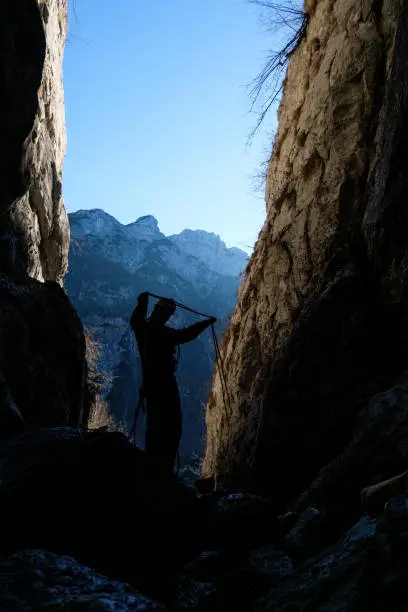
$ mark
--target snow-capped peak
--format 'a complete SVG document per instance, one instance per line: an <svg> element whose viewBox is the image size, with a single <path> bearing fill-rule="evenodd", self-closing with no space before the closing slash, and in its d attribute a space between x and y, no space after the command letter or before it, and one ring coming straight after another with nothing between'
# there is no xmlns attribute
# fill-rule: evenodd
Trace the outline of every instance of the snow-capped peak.
<svg viewBox="0 0 408 612"><path fill-rule="evenodd" d="M93 235L101 237L109 234L116 229L120 229L121 225L115 218L101 209L92 209L90 210L79 210L69 215L71 229L71 233L73 236L84 235Z"/></svg>
<svg viewBox="0 0 408 612"><path fill-rule="evenodd" d="M160 232L157 219L151 215L147 215L145 216L139 217L136 221L125 226L126 232L129 236L141 239L145 238L151 240L152 237L159 238L164 235Z"/></svg>
<svg viewBox="0 0 408 612"><path fill-rule="evenodd" d="M244 270L248 261L248 257L246 253L237 248L228 248L219 235L202 230L185 229L179 234L166 237L160 231L157 219L151 215L142 216L132 223L124 225L119 222L112 216L100 209L78 211L69 215L72 237L76 238L87 237L100 242L100 249L104 256L114 262L121 262L129 271L134 272L143 261L148 249L156 245L156 250L166 252L165 259L172 262L173 266L181 273L190 278L191 274L196 274L198 261L210 271L223 275L236 277ZM186 273L189 267L192 268L191 273ZM197 263L193 263L192 256Z"/></svg>
<svg viewBox="0 0 408 612"><path fill-rule="evenodd" d="M228 248L219 235L202 230L197 230L185 229L179 234L170 236L169 239L183 251L200 259L206 264L208 268L221 274L236 276L245 269L248 259L247 253L236 248Z"/></svg>

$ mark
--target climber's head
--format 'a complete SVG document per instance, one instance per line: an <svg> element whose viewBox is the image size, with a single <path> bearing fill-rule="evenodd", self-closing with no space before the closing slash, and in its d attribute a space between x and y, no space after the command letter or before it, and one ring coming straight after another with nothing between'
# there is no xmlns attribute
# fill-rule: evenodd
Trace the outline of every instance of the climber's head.
<svg viewBox="0 0 408 612"><path fill-rule="evenodd" d="M160 324L165 324L175 312L176 306L174 300L164 298L160 298L156 304L151 315L150 320Z"/></svg>

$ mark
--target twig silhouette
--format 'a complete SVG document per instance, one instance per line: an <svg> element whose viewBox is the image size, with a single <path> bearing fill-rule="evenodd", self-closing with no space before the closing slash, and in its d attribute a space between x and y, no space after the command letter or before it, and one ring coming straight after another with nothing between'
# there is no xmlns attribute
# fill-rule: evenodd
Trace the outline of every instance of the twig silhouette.
<svg viewBox="0 0 408 612"><path fill-rule="evenodd" d="M251 131L248 141L252 140L265 118L268 112L279 96L282 90L284 73L292 56L305 36L309 19L309 14L294 5L292 1L278 2L263 0L249 0L250 4L255 4L272 12L268 22L268 31L274 31L285 29L289 30L289 37L282 48L277 51L270 51L266 65L250 85L251 112L267 88L270 92L262 106L255 128Z"/></svg>

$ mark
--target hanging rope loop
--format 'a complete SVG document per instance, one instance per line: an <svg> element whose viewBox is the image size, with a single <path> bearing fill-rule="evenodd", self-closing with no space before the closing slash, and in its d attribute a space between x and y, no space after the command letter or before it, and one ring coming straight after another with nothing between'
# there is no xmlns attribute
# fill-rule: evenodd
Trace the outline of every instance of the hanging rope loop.
<svg viewBox="0 0 408 612"><path fill-rule="evenodd" d="M154 298L158 299L169 300L175 303L176 306L180 308L203 317L208 318L214 318L210 315L209 315L196 311L181 303L171 299L148 292L148 295Z"/></svg>

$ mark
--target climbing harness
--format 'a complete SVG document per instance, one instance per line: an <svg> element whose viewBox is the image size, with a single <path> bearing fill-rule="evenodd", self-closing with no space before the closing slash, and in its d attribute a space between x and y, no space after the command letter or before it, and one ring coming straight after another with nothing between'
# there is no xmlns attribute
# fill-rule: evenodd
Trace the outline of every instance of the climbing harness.
<svg viewBox="0 0 408 612"><path fill-rule="evenodd" d="M211 330L215 353L218 372L220 380L224 405L228 423L232 413L231 402L227 385L225 371L218 340L213 322L211 325ZM145 405L145 400L143 386L139 389L139 401L136 407L134 419L131 431L129 437L130 442L133 439L136 444L136 425L141 410ZM197 311L181 303L174 300L171 300L177 307L197 315L210 319L212 316ZM170 299L148 292L148 296L158 299L168 300ZM146 350L147 336L145 337L144 356L142 360L142 372L146 357ZM180 468L180 462L179 453L177 453L177 475Z"/></svg>

